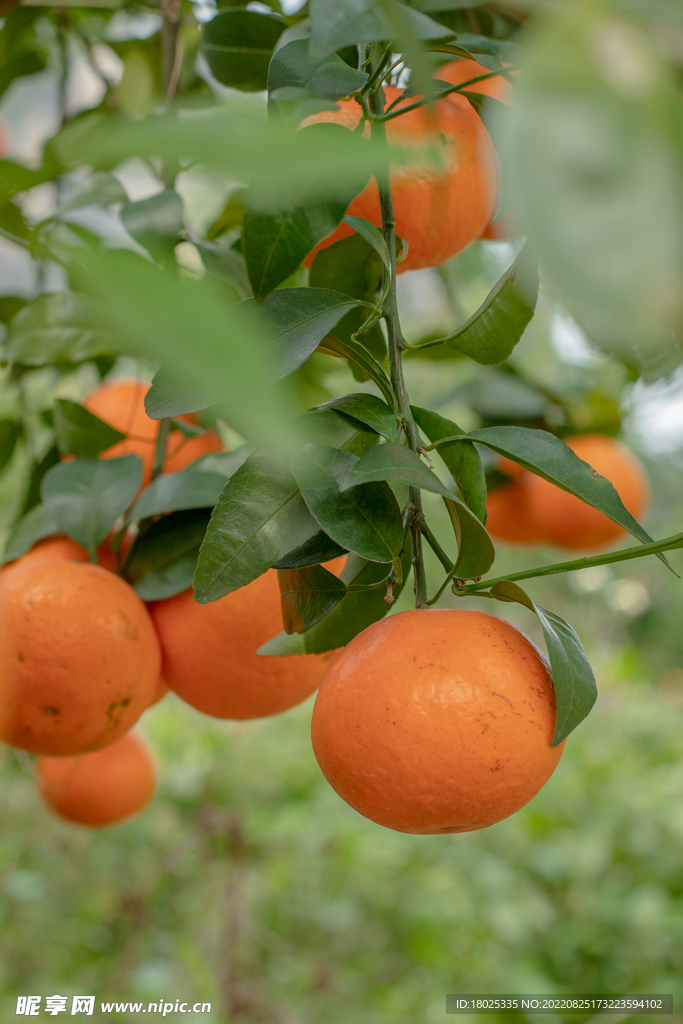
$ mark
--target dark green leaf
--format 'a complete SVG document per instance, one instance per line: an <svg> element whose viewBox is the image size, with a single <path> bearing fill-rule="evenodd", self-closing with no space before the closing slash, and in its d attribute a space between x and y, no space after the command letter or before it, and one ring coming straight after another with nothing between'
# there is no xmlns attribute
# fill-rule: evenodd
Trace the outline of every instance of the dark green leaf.
<svg viewBox="0 0 683 1024"><path fill-rule="evenodd" d="M597 689L594 675L578 636L569 624L554 613L537 606L519 586L509 581L501 581L491 588L491 595L501 601L513 601L523 604L537 614L542 627L550 661L557 705L556 722L552 745L557 747L590 712L597 697Z"/></svg>
<svg viewBox="0 0 683 1024"><path fill-rule="evenodd" d="M181 197L175 191L167 189L146 199L123 204L120 213L121 221L128 232L138 243L147 249L155 259L170 259L183 225L183 203Z"/></svg>
<svg viewBox="0 0 683 1024"><path fill-rule="evenodd" d="M273 178L275 168L264 171L250 184L245 204L242 244L250 282L256 299L262 299L292 274L316 244L335 230L353 197L365 187L368 179L367 171L361 169L360 157L365 156L366 142L341 125L326 123L309 126L298 132L292 146L299 149L302 168L296 186L286 189ZM331 148L344 150L349 159L355 160L358 153L358 169L352 176L346 175L336 183L333 178L321 179L318 167L309 163L311 176L304 176L310 152L323 151Z"/></svg>
<svg viewBox="0 0 683 1024"><path fill-rule="evenodd" d="M18 441L22 433L22 427L20 423L11 419L2 419L0 422L0 472L9 464L14 452Z"/></svg>
<svg viewBox="0 0 683 1024"><path fill-rule="evenodd" d="M473 443L468 441L460 441L439 445L437 450L460 490L467 505L480 521L484 522L486 513L487 487L481 459ZM431 442L436 442L443 438L464 433L458 425L437 413L414 406L411 407L415 421Z"/></svg>
<svg viewBox="0 0 683 1024"><path fill-rule="evenodd" d="M347 415L343 411L322 407L306 412L295 421L296 434L301 444L310 443L318 443L349 452L359 457L380 443L380 437L371 427Z"/></svg>
<svg viewBox="0 0 683 1024"><path fill-rule="evenodd" d="M241 300L250 298L252 293L243 256L234 250L217 244L205 243L195 243L207 273L234 288Z"/></svg>
<svg viewBox="0 0 683 1024"><path fill-rule="evenodd" d="M651 543L652 539L624 506L616 490L610 482L577 456L565 443L546 431L511 426L507 427L490 427L470 432L467 437L508 458L532 472L567 491L603 513L642 542ZM659 557L667 564L665 557L660 553Z"/></svg>
<svg viewBox="0 0 683 1024"><path fill-rule="evenodd" d="M395 0L383 0L381 5L370 5L364 0L311 0L311 18L312 30L309 53L312 60L320 60L329 54L342 48L363 41L383 41L395 38L394 19L390 16L397 7L414 39L439 39L453 35L452 31L437 23L425 15L402 5Z"/></svg>
<svg viewBox="0 0 683 1024"><path fill-rule="evenodd" d="M27 52L6 63L0 70L0 96L8 89L17 78L39 73L45 69L46 65L45 57L36 52Z"/></svg>
<svg viewBox="0 0 683 1024"><path fill-rule="evenodd" d="M89 458L93 458L116 443L125 439L126 435L116 430L93 414L80 404L66 399L57 399L54 404L54 425L57 444L62 454Z"/></svg>
<svg viewBox="0 0 683 1024"><path fill-rule="evenodd" d="M260 91L266 89L268 81L268 69L273 49L283 31L287 26L286 22L274 16L243 10L220 13L206 24L203 32L202 49L214 78L224 85L244 91Z"/></svg>
<svg viewBox="0 0 683 1024"><path fill-rule="evenodd" d="M397 421L395 416L387 405L380 399L373 395L361 393L347 395L333 399L316 407L318 409L336 409L369 426L378 433L390 441L395 440L397 431Z"/></svg>
<svg viewBox="0 0 683 1024"><path fill-rule="evenodd" d="M54 466L44 477L41 488L42 499L60 529L86 548L93 559L100 543L104 540L116 521L133 499L140 486L143 467L138 455L126 455L116 459L80 459Z"/></svg>
<svg viewBox="0 0 683 1024"><path fill-rule="evenodd" d="M351 488L343 493L339 486L358 459L350 453L319 444L310 444L292 457L292 470L308 507L318 523L332 539L346 548L374 561L386 561L397 557L403 543L403 533L400 509L391 489L382 481Z"/></svg>
<svg viewBox="0 0 683 1024"><path fill-rule="evenodd" d="M6 358L23 365L39 366L49 363L75 363L120 350L106 322L107 312L91 297L74 292L41 295L18 313L10 324L5 351Z"/></svg>
<svg viewBox="0 0 683 1024"><path fill-rule="evenodd" d="M521 251L510 268L492 289L482 305L464 325L444 339L446 344L481 364L490 365L501 363L508 358L533 316L538 294L538 276L536 260L527 243Z"/></svg>
<svg viewBox="0 0 683 1024"><path fill-rule="evenodd" d="M370 451L351 467L347 477L340 482L344 490L370 481L391 480L428 490L448 498L454 498L452 491L442 483L433 471L422 461L418 455L405 446L392 441L381 445Z"/></svg>
<svg viewBox="0 0 683 1024"><path fill-rule="evenodd" d="M199 470L193 466L176 473L165 474L158 477L144 490L127 515L127 522L177 510L214 507L226 483L225 476Z"/></svg>
<svg viewBox="0 0 683 1024"><path fill-rule="evenodd" d="M283 623L287 634L295 633L300 634L311 628L333 609L344 598L346 591L344 583L333 574L319 565L304 568L278 570Z"/></svg>
<svg viewBox="0 0 683 1024"><path fill-rule="evenodd" d="M26 306L26 300L17 296L11 296L0 296L0 322L7 324Z"/></svg>
<svg viewBox="0 0 683 1024"><path fill-rule="evenodd" d="M137 540L127 561L124 575L144 601L166 599L191 587L199 551L209 520L209 511L196 509L189 511L177 511L152 524L149 530Z"/></svg>
<svg viewBox="0 0 683 1024"><path fill-rule="evenodd" d="M476 579L489 571L495 559L495 548L487 531L475 514L465 505L454 499L444 498L458 546L458 557L453 571L456 578L465 579Z"/></svg>
<svg viewBox="0 0 683 1024"><path fill-rule="evenodd" d="M317 565L347 554L347 550L335 542L322 531L318 531L311 539L292 551L275 563L273 567L279 569L294 569Z"/></svg>
<svg viewBox="0 0 683 1024"><path fill-rule="evenodd" d="M347 359L354 363L372 379L382 393L389 406L394 409L396 408L396 400L390 380L385 370L370 352L358 340L351 338L344 341L330 334L319 344L319 351Z"/></svg>
<svg viewBox="0 0 683 1024"><path fill-rule="evenodd" d="M316 96L331 100L341 99L363 86L368 77L365 73L352 68L335 53L330 54L322 60L312 64L308 58L308 41L304 38L285 44L272 58L268 72L268 88L269 92L285 87L301 87Z"/></svg>
<svg viewBox="0 0 683 1024"><path fill-rule="evenodd" d="M284 631L261 647L257 653L263 655L287 655L325 652L343 647L361 631L385 616L391 607L385 600L386 587L370 590L348 592L341 602L310 630L302 634L287 635ZM347 586L370 586L386 579L392 568L391 564L368 561L351 554L341 575L342 580ZM399 596L408 577L410 568L410 551L405 551L401 557L403 582L394 584L393 597Z"/></svg>
<svg viewBox="0 0 683 1024"><path fill-rule="evenodd" d="M22 506L22 515L26 514L34 507L40 503L40 490L44 476L54 466L60 463L60 453L56 445L52 445L40 460L33 463L25 496Z"/></svg>
<svg viewBox="0 0 683 1024"><path fill-rule="evenodd" d="M382 284L382 259L366 238L357 233L330 244L317 253L310 268L309 283L312 287L337 289L345 294L374 305L377 293ZM358 308L348 313L334 329L335 337L348 342L370 317L371 311L366 308ZM386 341L378 323L362 335L362 343L377 359L383 359L386 354Z"/></svg>
<svg viewBox="0 0 683 1024"><path fill-rule="evenodd" d="M385 267L389 268L390 262L389 251L385 240L382 234L376 226L366 219L351 215L346 215L343 219L345 223L349 225L369 243L375 250L380 257Z"/></svg>
<svg viewBox="0 0 683 1024"><path fill-rule="evenodd" d="M31 549L37 541L58 532L59 528L48 508L44 505L40 504L31 508L13 527L8 538L4 555L3 562L13 561Z"/></svg>
<svg viewBox="0 0 683 1024"><path fill-rule="evenodd" d="M290 551L306 542L318 532L319 528L306 506L296 483L288 471L270 455L258 450L253 453L228 481L214 510L200 554L194 581L195 599L202 603L217 600L254 580Z"/></svg>
<svg viewBox="0 0 683 1024"><path fill-rule="evenodd" d="M278 379L292 372L304 363L315 350L320 342L338 323L344 315L359 306L355 300L340 292L324 288L283 288L271 293L260 308L265 319L264 334L268 336L267 344L271 352L270 360L277 368Z"/></svg>
<svg viewBox="0 0 683 1024"><path fill-rule="evenodd" d="M219 388L206 383L188 382L187 377L182 374L177 367L163 364L152 379L151 386L145 395L144 404L147 415L153 419L176 417L199 411L216 403L220 399Z"/></svg>
<svg viewBox="0 0 683 1024"><path fill-rule="evenodd" d="M46 180L45 176L40 171L32 170L11 160L0 160L0 202L6 201L18 193L26 191Z"/></svg>

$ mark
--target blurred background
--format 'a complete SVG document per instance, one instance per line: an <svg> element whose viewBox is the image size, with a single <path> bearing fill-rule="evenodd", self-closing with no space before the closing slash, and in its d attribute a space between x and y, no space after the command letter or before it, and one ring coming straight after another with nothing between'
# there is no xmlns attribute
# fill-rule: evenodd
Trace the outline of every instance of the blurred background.
<svg viewBox="0 0 683 1024"><path fill-rule="evenodd" d="M526 809L481 833L417 838L387 831L362 818L335 795L316 767L308 732L312 701L274 719L241 724L206 719L171 695L146 713L139 725L159 757L160 788L150 808L129 823L98 831L67 825L49 814L36 795L30 756L6 749L0 755L0 1003L3 1020L13 1019L18 994L91 994L104 1001L211 1001L211 1021L253 1024L428 1024L445 1019L445 993L674 992L675 1004L683 989L683 585L654 558L531 582L530 595L574 624L594 668L600 693L596 709L571 737L554 777ZM462 358L408 360L405 373L412 402L437 409L468 429L502 420L550 427L562 435L597 432L620 436L646 464L653 495L644 525L656 539L680 531L683 508L683 374L644 377L623 361L595 350L550 288L544 288L536 317L504 368L485 368ZM10 157L32 164L64 115L96 107L110 83L120 85L121 102L145 114L146 49L160 28L157 13L117 14L104 20L92 9L88 33L99 40L92 49L73 41L65 92L48 23L45 27L46 69L15 81L0 99L0 121ZM473 312L517 253L518 242L478 242L443 268L405 273L399 280L401 313L409 342L436 336ZM61 271L0 238L0 305L10 319L11 301L67 288ZM41 417L56 397L83 398L104 370L92 360L68 372L48 369L32 373L24 394L41 445ZM179 175L187 225L204 232L240 184L199 169ZM353 379L345 363L317 353L296 375L299 407L370 386ZM20 445L0 475L0 526L6 534L22 500L31 454ZM135 246L110 206L74 212L71 220L118 245ZM558 560L558 551L499 546L495 575ZM161 185L147 165L131 160L115 172L133 201L156 193ZM55 207L55 186L49 182L24 193L22 212L35 223ZM537 621L516 605L491 608L472 600L469 605L507 617L541 644ZM108 376L151 376L154 368L125 357L104 368ZM17 392L0 377L0 417L13 412ZM192 244L184 241L175 252L190 274L200 272ZM438 499L426 494L428 518L447 530ZM428 561L430 593L440 584L442 569ZM97 1007L92 1020L137 1019L134 1014L102 1015ZM197 74L220 95L200 59ZM671 563L683 575L681 552L671 552ZM195 4L199 21L216 11ZM223 425L227 445L240 441Z"/></svg>

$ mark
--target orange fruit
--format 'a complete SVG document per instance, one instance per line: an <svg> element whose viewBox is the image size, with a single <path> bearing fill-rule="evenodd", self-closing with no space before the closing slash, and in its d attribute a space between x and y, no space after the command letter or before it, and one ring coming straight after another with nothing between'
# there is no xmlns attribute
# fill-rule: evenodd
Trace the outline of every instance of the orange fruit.
<svg viewBox="0 0 683 1024"><path fill-rule="evenodd" d="M409 243L408 258L397 266L397 272L442 264L479 237L495 212L498 183L497 158L488 133L466 99L458 96L452 101L440 101L430 108L419 108L387 122L387 137L390 144L405 147L431 145L441 160L441 168L434 164L412 165L404 170L395 166L390 175L397 234ZM376 182L372 179L361 194L354 198L347 210L347 214L365 218L381 228L381 215ZM324 111L305 119L304 125L322 122L335 122L353 130L360 121L361 107L353 100L341 100L336 111ZM348 225L342 224L317 246L305 261L307 267L318 250L354 232ZM387 106L401 96L402 90L388 86L385 90Z"/></svg>
<svg viewBox="0 0 683 1024"><path fill-rule="evenodd" d="M529 544L549 543L568 550L590 550L602 548L625 534L624 530L605 515L560 488L502 458L497 464L502 471L514 477L514 481L493 491L487 501L487 529L493 537L514 543ZM584 461L613 484L626 508L638 519L647 505L649 489L646 473L640 462L624 447L611 437L594 434L566 439L567 445Z"/></svg>
<svg viewBox="0 0 683 1024"><path fill-rule="evenodd" d="M490 73L489 69L472 59L459 59L440 66L434 74L435 78L453 85L457 85L478 76ZM499 74L483 81L465 87L465 91L489 96L503 102L508 101L512 86L504 77ZM449 100L459 100L458 94L454 93L445 98Z"/></svg>
<svg viewBox="0 0 683 1024"><path fill-rule="evenodd" d="M164 679L179 697L203 713L220 718L241 720L264 717L282 712L301 702L317 689L336 652L320 655L298 655L286 657L257 656L256 650L283 629L277 570L270 570L251 583L214 602L203 605L196 603L190 590L168 599L150 604L150 610L161 644Z"/></svg>
<svg viewBox="0 0 683 1024"><path fill-rule="evenodd" d="M381 825L402 832L420 834L473 831L496 823L523 807L548 780L560 759L564 745L550 747L555 725L555 694L547 661L528 638L508 623L482 612L459 610L413 610L392 615L368 627L347 645L330 668L316 698L312 721L312 746L321 769L336 792L357 811Z"/></svg>
<svg viewBox="0 0 683 1024"><path fill-rule="evenodd" d="M113 742L130 729L153 699L160 673L160 647L147 608L127 583L102 567L61 559L37 560L10 568L0 576L0 740L33 753L60 756L96 750Z"/></svg>
<svg viewBox="0 0 683 1024"><path fill-rule="evenodd" d="M623 529L602 513L552 484L528 472L524 480L529 511L547 540L559 547L571 550L588 550L599 549L626 535ZM604 435L594 434L569 438L566 442L576 455L613 484L627 510L637 519L644 511L648 502L649 490L647 477L643 467L633 454L613 438Z"/></svg>
<svg viewBox="0 0 683 1024"><path fill-rule="evenodd" d="M144 408L144 399L150 383L133 380L114 380L99 385L83 402L84 407L114 428L130 436L100 453L102 458L113 458L128 454L138 454L143 460L143 484L149 483L159 422L148 417ZM219 436L215 431L208 430L204 434L187 439L178 431L173 431L169 437L163 473L176 472L184 468L201 455L222 450L223 446ZM191 415L177 418L193 422Z"/></svg>
<svg viewBox="0 0 683 1024"><path fill-rule="evenodd" d="M56 534L38 541L28 552L3 567L2 571L8 568L26 564L33 561L58 558L87 563L89 559L87 550L71 538L63 534ZM117 560L111 542L112 534L99 547L97 552L98 564L112 572L117 572ZM131 533L123 537L122 550L124 556L130 547L134 538Z"/></svg>
<svg viewBox="0 0 683 1024"><path fill-rule="evenodd" d="M162 674L158 680L156 689L152 700L149 707L151 707L160 702L168 693L170 689Z"/></svg>
<svg viewBox="0 0 683 1024"><path fill-rule="evenodd" d="M106 748L89 753L65 757L39 757L36 764L40 795L47 805L60 816L70 821L90 826L101 827L118 822L142 810L152 798L156 784L156 772L150 749L141 737L133 733L128 733Z"/></svg>

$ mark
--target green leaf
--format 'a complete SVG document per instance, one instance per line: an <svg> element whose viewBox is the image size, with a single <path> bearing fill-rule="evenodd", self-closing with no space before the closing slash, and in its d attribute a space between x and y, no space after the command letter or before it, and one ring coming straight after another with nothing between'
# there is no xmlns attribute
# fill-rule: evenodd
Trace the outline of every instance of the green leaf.
<svg viewBox="0 0 683 1024"><path fill-rule="evenodd" d="M17 421L10 419L2 419L0 422L0 472L6 467L12 458L18 441L22 434L22 425Z"/></svg>
<svg viewBox="0 0 683 1024"><path fill-rule="evenodd" d="M28 551L39 541L55 533L59 532L59 528L47 506L40 504L31 508L13 527L8 538L3 559L4 563L13 561Z"/></svg>
<svg viewBox="0 0 683 1024"><path fill-rule="evenodd" d="M356 393L343 396L318 405L316 409L336 409L367 425L389 441L395 440L397 429L397 419L385 402L373 395L362 393Z"/></svg>
<svg viewBox="0 0 683 1024"><path fill-rule="evenodd" d="M458 556L453 571L454 577L461 579L477 579L489 571L495 559L495 548L488 533L482 523L470 509L459 501L451 498L444 498L458 546Z"/></svg>
<svg viewBox="0 0 683 1024"><path fill-rule="evenodd" d="M294 425L296 435L301 445L308 443L318 443L349 452L360 457L380 442L379 436L372 428L352 418L341 411L328 408L319 408L311 410L297 418Z"/></svg>
<svg viewBox="0 0 683 1024"><path fill-rule="evenodd" d="M241 300L247 299L252 296L252 291L250 286L243 256L232 249L216 244L195 242L195 247L198 251L207 273L234 288Z"/></svg>
<svg viewBox="0 0 683 1024"><path fill-rule="evenodd" d="M343 479L341 485L344 490L370 481L391 480L428 490L450 499L454 498L452 491L442 483L433 471L422 461L418 455L403 445L392 441L381 445L369 452L351 467L347 477Z"/></svg>
<svg viewBox="0 0 683 1024"><path fill-rule="evenodd" d="M380 257L385 267L390 268L390 260L389 251L385 239L377 227L366 219L351 215L346 215L343 219L344 223L348 224L372 246Z"/></svg>
<svg viewBox="0 0 683 1024"><path fill-rule="evenodd" d="M394 21L391 17L394 8L398 8L414 39L438 39L452 36L453 32L424 15L393 0L383 0L382 4L370 5L364 0L311 0L310 8L312 29L309 53L311 60L320 60L329 54L342 48L362 41L375 42L395 39Z"/></svg>
<svg viewBox="0 0 683 1024"><path fill-rule="evenodd" d="M273 565L276 569L295 569L318 565L347 554L347 550L334 541L322 531L318 531L311 539L290 552Z"/></svg>
<svg viewBox="0 0 683 1024"><path fill-rule="evenodd" d="M320 529L306 506L295 481L287 469L270 455L258 450L252 454L227 482L215 508L201 550L194 582L195 598L200 604L216 600L256 579L282 557L314 536Z"/></svg>
<svg viewBox="0 0 683 1024"><path fill-rule="evenodd" d="M93 205L108 205L121 202L126 204L128 200L127 193L119 181L113 174L106 172L97 172L71 192L66 199L59 204L48 219L58 218L67 213Z"/></svg>
<svg viewBox="0 0 683 1024"><path fill-rule="evenodd" d="M243 10L222 12L206 24L203 31L202 48L213 77L223 85L249 92L260 91L267 88L269 64L274 47L287 24L283 19L269 15Z"/></svg>
<svg viewBox="0 0 683 1024"><path fill-rule="evenodd" d="M369 242L358 233L341 239L322 249L316 254L309 272L309 283L312 287L337 289L345 294L374 305L378 290L382 284L382 266L381 257ZM334 329L334 336L345 341L353 341L352 336L360 330L371 314L367 308L358 308L348 313ZM378 323L362 335L362 343L378 360L386 357L386 341Z"/></svg>
<svg viewBox="0 0 683 1024"><path fill-rule="evenodd" d="M0 322L7 324L27 305L26 300L20 297L7 295L0 297Z"/></svg>
<svg viewBox="0 0 683 1024"><path fill-rule="evenodd" d="M257 653L262 655L283 656L295 654L322 653L343 647L361 631L385 616L392 606L385 601L386 587L371 590L359 591L348 591L340 603L306 633L289 635L283 632L262 646ZM389 563L379 563L362 559L355 555L350 555L340 579L348 586L370 586L386 579L393 566ZM402 569L402 583L394 583L393 596L399 597L409 575L410 565L410 551L405 551L401 557Z"/></svg>
<svg viewBox="0 0 683 1024"><path fill-rule="evenodd" d="M39 460L33 462L25 495L21 510L22 516L40 503L40 490L44 476L54 466L60 463L60 453L56 445L52 445Z"/></svg>
<svg viewBox="0 0 683 1024"><path fill-rule="evenodd" d="M345 584L333 574L319 565L304 568L278 570L283 623L287 634L295 633L300 634L311 628L333 609L344 598L346 591Z"/></svg>
<svg viewBox="0 0 683 1024"><path fill-rule="evenodd" d="M311 64L308 58L308 41L304 39L297 39L282 46L272 58L268 72L268 88L269 92L285 87L301 87L316 96L331 100L340 99L361 88L369 78L366 73L353 69L335 53L331 53L320 61Z"/></svg>
<svg viewBox="0 0 683 1024"><path fill-rule="evenodd" d="M154 376L144 399L145 410L148 416L153 419L173 418L199 411L215 404L220 398L219 388L211 384L189 380L177 367L164 363Z"/></svg>
<svg viewBox="0 0 683 1024"><path fill-rule="evenodd" d="M91 459L81 458L55 466L46 473L41 486L41 498L60 529L86 548L94 561L99 544L104 540L116 521L133 499L140 486L142 478L142 460L136 455L127 455L114 459Z"/></svg>
<svg viewBox="0 0 683 1024"><path fill-rule="evenodd" d="M32 170L11 160L0 160L0 203L5 202L17 194L28 190L45 181L47 177L39 171Z"/></svg>
<svg viewBox="0 0 683 1024"><path fill-rule="evenodd" d="M351 338L344 341L329 333L319 346L319 351L347 359L354 363L372 379L382 393L387 403L392 409L396 409L397 403L390 380L385 370L370 352L358 340Z"/></svg>
<svg viewBox="0 0 683 1024"><path fill-rule="evenodd" d="M594 675L578 636L571 626L556 614L536 605L518 585L508 581L501 581L491 588L490 595L501 601L514 601L524 605L537 614L542 627L549 657L557 705L556 722L552 745L556 746L564 740L589 713L597 699L597 689Z"/></svg>
<svg viewBox="0 0 683 1024"><path fill-rule="evenodd" d="M228 451L212 452L193 461L190 468L194 472L216 473L223 476L226 481L244 462L253 450L249 445L243 445L238 448Z"/></svg>
<svg viewBox="0 0 683 1024"><path fill-rule="evenodd" d="M186 509L206 508L215 506L226 482L224 475L198 470L193 464L188 468L176 473L165 474L158 477L144 490L127 515L126 523L163 513Z"/></svg>
<svg viewBox="0 0 683 1024"><path fill-rule="evenodd" d="M93 298L75 292L42 295L19 311L10 325L5 350L5 357L13 362L29 366L40 366L51 363L62 364L76 363L102 355L118 352L120 348L106 322L107 312Z"/></svg>
<svg viewBox="0 0 683 1024"><path fill-rule="evenodd" d="M483 365L493 365L505 361L510 355L533 316L538 296L538 276L536 260L527 242L512 265L491 291L480 308L456 331L445 338L446 344Z"/></svg>
<svg viewBox="0 0 683 1024"><path fill-rule="evenodd" d="M335 182L334 178L321 179L318 167L313 163L309 176L305 175L306 161L311 150L344 149L350 159L366 154L365 141L340 125L327 123L308 126L297 133L291 145L299 150L302 167L299 181L287 190L273 180L273 170L263 171L249 186L245 203L242 245L250 281L256 299L262 299L293 273L316 244L336 229L353 197L365 187L369 176L358 160L358 171Z"/></svg>
<svg viewBox="0 0 683 1024"><path fill-rule="evenodd" d="M163 517L152 525L135 543L127 560L124 575L144 601L166 599L191 587L201 543L204 537L209 519L208 510L176 511Z"/></svg>
<svg viewBox="0 0 683 1024"><path fill-rule="evenodd" d="M173 250L178 241L183 225L183 203L181 197L175 191L167 189L146 199L123 204L120 211L121 221L128 232L136 241L150 252L156 260L172 259Z"/></svg>
<svg viewBox="0 0 683 1024"><path fill-rule="evenodd" d="M546 431L513 426L505 427L491 427L469 432L467 437L510 459L519 465L554 484L602 512L642 542L650 544L653 540L624 506L616 490L610 482L577 456L565 443ZM659 557L668 565L664 556L660 553Z"/></svg>
<svg viewBox="0 0 683 1024"><path fill-rule="evenodd" d="M54 420L56 441L61 454L93 458L103 451L125 438L126 434L119 432L90 412L81 404L65 399L57 399L54 404Z"/></svg>
<svg viewBox="0 0 683 1024"><path fill-rule="evenodd" d="M292 470L309 510L328 535L339 544L369 560L386 561L397 557L403 545L403 532L400 509L391 489L383 481L354 487L344 492L339 488L352 466L358 461L357 456L320 444L309 444L292 457Z"/></svg>
<svg viewBox="0 0 683 1024"><path fill-rule="evenodd" d="M359 305L354 299L340 292L324 288L281 288L270 294L260 308L265 321L264 333L268 338L267 344L271 352L270 360L277 368L278 379L292 372L304 363L315 350L320 342L350 310L354 310Z"/></svg>
<svg viewBox="0 0 683 1024"><path fill-rule="evenodd" d="M436 450L453 477L462 494L466 504L481 522L485 522L487 494L486 480L480 456L472 442L466 441L459 441L439 445ZM447 437L463 433L460 427L455 423L437 413L412 405L411 410L418 426L427 436L432 443Z"/></svg>

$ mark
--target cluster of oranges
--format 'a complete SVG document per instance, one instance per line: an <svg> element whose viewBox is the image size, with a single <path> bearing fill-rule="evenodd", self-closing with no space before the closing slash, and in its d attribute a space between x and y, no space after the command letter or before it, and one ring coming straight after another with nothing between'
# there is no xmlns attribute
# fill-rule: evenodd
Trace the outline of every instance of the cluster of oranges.
<svg viewBox="0 0 683 1024"><path fill-rule="evenodd" d="M256 650L282 628L280 597L275 569L214 603L198 605L189 591L146 605L117 573L111 546L102 545L99 565L89 564L85 549L64 536L47 538L0 573L0 739L36 756L40 794L53 809L68 819L99 827L137 812L152 797L155 781L154 760L142 739L130 731L142 714L170 690L199 711L219 718L241 720L269 716L295 706L320 687L313 714L312 733L314 753L329 782L349 804L374 821L400 831L419 833L459 832L486 827L519 809L544 785L558 762L564 746L551 747L555 721L554 688L546 659L525 636L505 621L476 611L423 610L398 613L365 629L339 653L259 658ZM122 409L136 432L102 457L136 449L149 462L156 425L147 419L142 402L146 386L123 381L102 385L85 403L122 428ZM502 492L527 493L531 483L520 473ZM177 467L182 452L173 450L164 470ZM214 451L217 438L202 436L204 445ZM116 415L110 410L117 389L121 399ZM328 565L341 572L342 559ZM577 441L575 451L587 456Z"/></svg>

